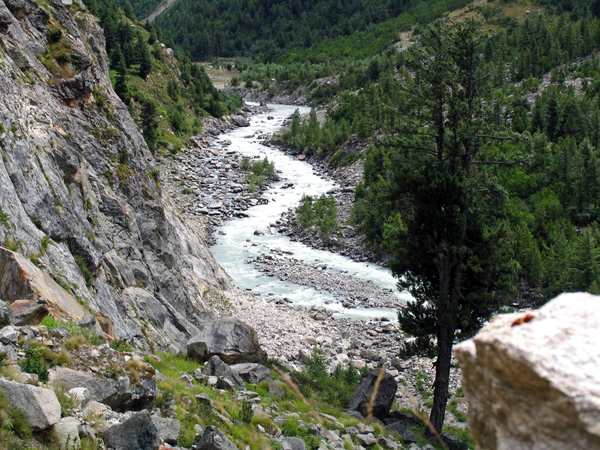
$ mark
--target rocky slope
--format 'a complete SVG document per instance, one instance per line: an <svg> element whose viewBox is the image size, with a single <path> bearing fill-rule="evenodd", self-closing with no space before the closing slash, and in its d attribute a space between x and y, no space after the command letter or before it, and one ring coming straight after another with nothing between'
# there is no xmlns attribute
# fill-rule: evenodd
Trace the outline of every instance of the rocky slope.
<svg viewBox="0 0 600 450"><path fill-rule="evenodd" d="M202 300L206 290L230 288L228 278L215 261L197 232L187 227L175 211L163 202L159 186L151 175L155 169L155 162L127 109L115 94L111 86L102 30L95 19L77 2L67 5L55 0L41 6L31 0L7 0L0 3L0 145L2 155L0 166L0 245L9 249L2 252L10 259L13 250L23 255L54 280L46 283L77 300L83 309L107 316L109 324L103 328L115 337L131 340L144 348L150 339L157 347L182 350L187 339L201 328L204 320L211 316ZM5 265L0 268L0 299L14 302L14 273L28 274L29 268L17 265L7 274ZM44 285L36 290L20 290L19 294L43 304Z"/></svg>

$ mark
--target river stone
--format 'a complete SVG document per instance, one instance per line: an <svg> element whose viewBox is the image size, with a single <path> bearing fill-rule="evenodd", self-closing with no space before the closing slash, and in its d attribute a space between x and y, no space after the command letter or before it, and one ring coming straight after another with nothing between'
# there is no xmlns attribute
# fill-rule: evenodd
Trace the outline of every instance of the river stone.
<svg viewBox="0 0 600 450"><path fill-rule="evenodd" d="M367 408L371 398L375 384L381 369L373 369L363 376L351 397L348 404L348 409L360 412L365 418L367 415ZM381 381L373 406L373 415L383 421L388 414L394 400L397 388L397 383L392 375L386 372Z"/></svg>
<svg viewBox="0 0 600 450"><path fill-rule="evenodd" d="M3 391L7 400L14 408L22 411L29 425L33 428L40 430L45 429L57 423L61 417L61 408L55 393L51 390L29 385L17 383L9 380L0 379L0 390Z"/></svg>
<svg viewBox="0 0 600 450"><path fill-rule="evenodd" d="M481 448L486 450L507 449L600 449L600 297L585 293L569 293L560 295L538 310L528 313L498 315L472 339L458 345L455 350L463 372L462 384L468 403L468 424Z"/></svg>
<svg viewBox="0 0 600 450"><path fill-rule="evenodd" d="M61 449L78 449L81 445L80 437L79 436L80 424L78 419L74 417L65 417L53 426L52 433L58 444Z"/></svg>
<svg viewBox="0 0 600 450"><path fill-rule="evenodd" d="M202 435L197 435L196 437L197 445L195 446L196 450L238 450L237 448L217 426L208 426Z"/></svg>
<svg viewBox="0 0 600 450"><path fill-rule="evenodd" d="M267 354L260 346L256 332L253 328L236 318L223 318L217 320L207 327L199 334L188 341L187 346L188 356L201 362L204 362L216 355L227 364L232 364L250 362L264 364L267 358Z"/></svg>
<svg viewBox="0 0 600 450"><path fill-rule="evenodd" d="M133 415L124 422L106 429L102 434L103 439L106 446L115 450L150 450L158 447L158 434L157 429L153 422L149 412L146 409Z"/></svg>
<svg viewBox="0 0 600 450"><path fill-rule="evenodd" d="M230 366L230 369L238 374L243 380L247 382L256 385L268 381L272 380L271 372L267 367L261 364L253 363L243 363Z"/></svg>

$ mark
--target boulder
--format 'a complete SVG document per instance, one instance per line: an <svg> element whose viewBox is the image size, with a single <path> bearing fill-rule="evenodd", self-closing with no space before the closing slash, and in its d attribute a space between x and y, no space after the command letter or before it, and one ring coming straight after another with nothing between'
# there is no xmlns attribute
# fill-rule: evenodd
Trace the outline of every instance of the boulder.
<svg viewBox="0 0 600 450"><path fill-rule="evenodd" d="M0 299L0 328L10 325L13 315L13 311L5 302Z"/></svg>
<svg viewBox="0 0 600 450"><path fill-rule="evenodd" d="M367 408L371 398L375 384L381 369L373 369L363 376L351 397L348 404L348 409L360 412L365 418L367 415ZM386 372L382 379L373 404L373 415L383 421L388 414L394 400L397 388L397 383L392 375Z"/></svg>
<svg viewBox="0 0 600 450"><path fill-rule="evenodd" d="M234 364L229 368L236 373L245 381L251 384L259 384L267 381L271 381L272 377L269 369L265 366L261 364L253 363L244 363L240 364Z"/></svg>
<svg viewBox="0 0 600 450"><path fill-rule="evenodd" d="M202 435L197 435L196 438L197 443L196 450L237 450L237 446L227 438L227 437L220 429L215 426L208 426Z"/></svg>
<svg viewBox="0 0 600 450"><path fill-rule="evenodd" d="M455 350L463 372L462 386L469 404L468 423L472 432L482 449L583 449L600 448L600 297L584 293L561 294L537 311L497 316L472 339L458 345Z"/></svg>
<svg viewBox="0 0 600 450"><path fill-rule="evenodd" d="M158 435L158 439L163 441L168 444L172 445L176 445L179 437L181 427L180 420L172 418L167 418L152 416L152 420L157 430Z"/></svg>
<svg viewBox="0 0 600 450"><path fill-rule="evenodd" d="M231 119L234 124L239 127L249 127L250 125L249 120L242 116L232 116L232 118Z"/></svg>
<svg viewBox="0 0 600 450"><path fill-rule="evenodd" d="M283 387L279 385L272 381L268 383L268 389L270 394L276 395L277 397L282 398L285 396L285 391Z"/></svg>
<svg viewBox="0 0 600 450"><path fill-rule="evenodd" d="M65 417L53 426L52 433L56 441L61 449L78 449L81 445L80 437L79 436L80 424L78 419L74 417Z"/></svg>
<svg viewBox="0 0 600 450"><path fill-rule="evenodd" d="M206 376L217 376L220 380L224 379L230 381L235 389L245 389L245 384L243 379L216 355L210 358L205 367L202 373ZM225 387L216 386L219 388L230 390Z"/></svg>
<svg viewBox="0 0 600 450"><path fill-rule="evenodd" d="M113 426L107 429L102 433L102 437L106 446L115 450L150 450L158 447L158 432L147 409L133 415L124 422Z"/></svg>
<svg viewBox="0 0 600 450"><path fill-rule="evenodd" d="M306 446L303 440L299 438L291 437L286 437L281 441L282 446L282 450L306 450Z"/></svg>
<svg viewBox="0 0 600 450"><path fill-rule="evenodd" d="M15 344L18 342L19 334L20 334L18 330L11 326L6 326L0 330L0 342L7 345L10 344Z"/></svg>
<svg viewBox="0 0 600 450"><path fill-rule="evenodd" d="M52 316L66 320L81 321L86 312L85 308L69 293L60 286L48 275L33 264L30 260L19 254L0 247L0 298L6 301L13 301L21 299L34 299L43 297L46 301L46 307Z"/></svg>
<svg viewBox="0 0 600 450"><path fill-rule="evenodd" d="M412 429L410 423L407 421L397 421L387 425L385 428L391 432L397 433L403 440L405 444L417 443L417 439Z"/></svg>
<svg viewBox="0 0 600 450"><path fill-rule="evenodd" d="M61 408L55 393L51 390L29 385L17 383L9 380L0 379L0 390L3 391L7 400L13 407L22 411L29 425L33 428L40 430L46 429L55 424L61 419Z"/></svg>
<svg viewBox="0 0 600 450"><path fill-rule="evenodd" d="M232 318L223 318L215 321L206 327L202 332L191 339L187 343L188 356L201 362L209 360L212 356L217 355L223 361L228 364L233 364L249 362L264 364L267 358L267 354L260 346L256 332L253 328L238 319Z"/></svg>
<svg viewBox="0 0 600 450"><path fill-rule="evenodd" d="M80 387L76 387L78 388L73 388L68 391L68 393L76 404L80 407L80 409L85 407L89 402L92 398L91 393L87 388Z"/></svg>
<svg viewBox="0 0 600 450"><path fill-rule="evenodd" d="M357 439L363 446L368 447L374 446L377 442L376 438L374 436L371 432L367 434L357 434L356 437Z"/></svg>
<svg viewBox="0 0 600 450"><path fill-rule="evenodd" d="M18 326L29 325L38 325L44 317L48 316L48 310L44 303L39 303L35 300L17 300L11 303L10 307L13 312L13 323Z"/></svg>
<svg viewBox="0 0 600 450"><path fill-rule="evenodd" d="M54 367L49 372L49 377L50 383L56 383L63 386L67 391L76 388L83 387L89 390L91 399L110 406L114 411L139 410L151 406L158 394L155 377L149 378L141 377L138 384L132 385L128 377L123 377L116 379L104 379L96 377L90 373L82 372L67 368L61 367Z"/></svg>

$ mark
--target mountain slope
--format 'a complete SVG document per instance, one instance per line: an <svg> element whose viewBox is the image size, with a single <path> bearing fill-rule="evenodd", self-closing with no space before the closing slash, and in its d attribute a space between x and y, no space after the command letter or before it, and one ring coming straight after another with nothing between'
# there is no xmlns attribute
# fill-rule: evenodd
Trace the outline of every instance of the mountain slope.
<svg viewBox="0 0 600 450"><path fill-rule="evenodd" d="M201 240L163 202L156 181L150 176L155 170L153 157L125 106L113 91L110 80L102 30L93 16L77 3L67 6L57 0L43 7L32 1L8 0L0 4L0 146L2 153L0 164L0 245L27 256L92 313L103 312L114 322L114 337L132 340L145 348L151 339L160 348L182 349L186 339L195 332L210 315L202 303L202 292L208 289L222 289L230 286L227 278Z"/></svg>

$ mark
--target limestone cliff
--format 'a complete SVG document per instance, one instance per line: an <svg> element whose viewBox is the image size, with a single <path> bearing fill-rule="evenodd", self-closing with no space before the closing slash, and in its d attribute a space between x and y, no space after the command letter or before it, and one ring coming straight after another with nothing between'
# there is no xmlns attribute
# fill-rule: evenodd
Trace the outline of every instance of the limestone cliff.
<svg viewBox="0 0 600 450"><path fill-rule="evenodd" d="M202 302L202 294L208 290L230 288L229 281L197 234L186 227L181 218L162 201L159 188L153 178L154 160L127 109L113 91L110 80L102 30L96 19L78 2L67 5L60 1L0 0L0 217L0 245L27 257L90 312L106 314L114 323L114 337L133 339L143 346L150 339L158 347L184 350L186 339L195 334L210 315ZM10 286L15 280L6 274L9 264L0 267L0 298L11 303ZM24 269L11 266L11 273L24 273ZM4 251L5 260L15 261L10 252ZM28 293L31 298L39 298L39 290Z"/></svg>

